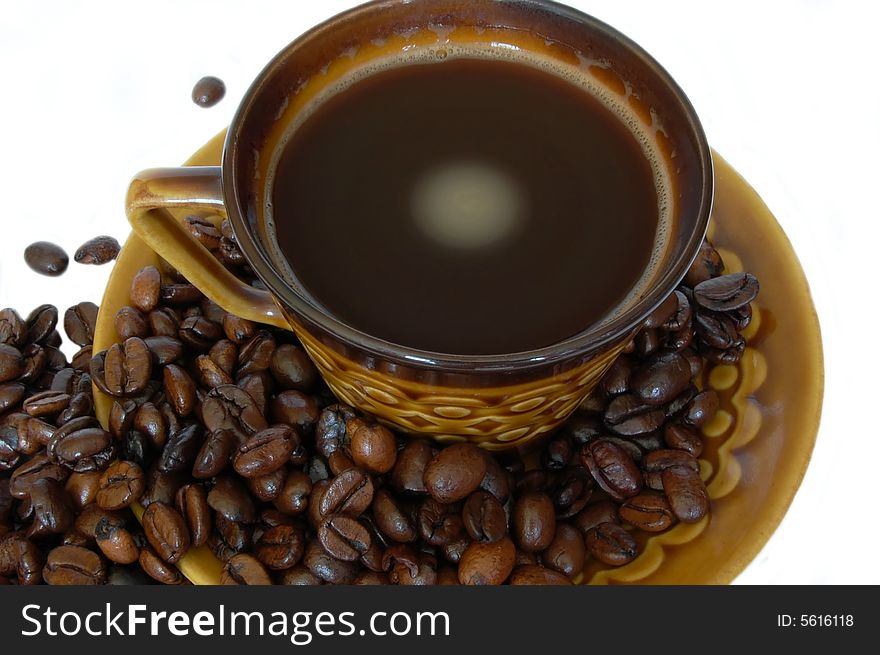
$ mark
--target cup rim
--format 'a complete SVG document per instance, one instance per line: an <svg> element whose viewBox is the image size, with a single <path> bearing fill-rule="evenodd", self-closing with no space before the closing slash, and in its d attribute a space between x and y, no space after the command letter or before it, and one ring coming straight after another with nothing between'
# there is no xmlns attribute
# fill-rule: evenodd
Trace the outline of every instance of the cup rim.
<svg viewBox="0 0 880 655"><path fill-rule="evenodd" d="M283 307L289 307L297 318L303 319L345 343L385 359L425 369L474 372L510 369L520 370L551 365L599 351L630 335L678 286L695 259L708 228L714 194L714 169L707 137L692 104L680 86L662 66L636 42L604 22L575 8L550 0L490 0L494 3L541 10L561 19L579 24L621 44L665 85L677 102L690 132L695 138L693 144L698 155L699 171L703 179L695 228L667 271L633 307L608 322L590 326L564 340L532 350L511 353L472 355L435 352L394 343L358 330L314 305L294 290L282 277L258 245L240 212L240 197L234 164L240 128L261 92L263 83L274 71L276 66L298 48L329 30L338 22L356 20L359 16L399 5L408 5L431 0L372 0L340 13L309 29L286 46L267 64L251 84L238 107L230 125L222 152L222 183L227 211L238 245L251 268Z"/></svg>

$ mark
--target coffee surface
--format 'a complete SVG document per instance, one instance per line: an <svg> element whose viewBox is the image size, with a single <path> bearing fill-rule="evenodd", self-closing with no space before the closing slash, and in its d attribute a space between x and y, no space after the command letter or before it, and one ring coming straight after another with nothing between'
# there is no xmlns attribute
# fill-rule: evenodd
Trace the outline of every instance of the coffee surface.
<svg viewBox="0 0 880 655"><path fill-rule="evenodd" d="M326 100L291 134L278 161L271 197L277 243L300 284L328 311L354 328L388 341L428 351L461 354L494 354L525 351L562 341L600 321L633 289L649 262L657 235L658 197L654 174L639 142L619 118L581 87L537 68L515 63L476 58L400 66L366 76Z"/></svg>

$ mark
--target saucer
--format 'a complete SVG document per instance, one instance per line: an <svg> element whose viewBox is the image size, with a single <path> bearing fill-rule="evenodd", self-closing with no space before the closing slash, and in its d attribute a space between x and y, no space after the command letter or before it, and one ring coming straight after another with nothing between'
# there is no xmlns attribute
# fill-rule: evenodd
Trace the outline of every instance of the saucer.
<svg viewBox="0 0 880 655"><path fill-rule="evenodd" d="M708 235L723 257L727 273L747 269L761 280L761 292L753 307L753 321L744 333L749 342L740 364L708 367L699 382L718 391L722 403L715 419L704 427L705 449L699 464L712 501L711 514L696 524L679 524L663 533L640 537L640 555L628 565L610 569L591 560L577 582L592 584L727 584L735 578L759 552L783 518L803 478L816 438L822 403L824 379L822 347L818 321L804 273L788 239L766 205L742 177L713 150L716 178L715 201ZM127 304L131 278L141 267L158 262L157 256L133 233L119 254L106 288L97 322L94 350L100 352L118 341L113 319L119 308ZM192 549L177 566L195 584L218 584L222 565L205 546ZM225 129L194 154L185 165L217 165L220 161ZM94 388L97 415L106 428L112 399Z"/></svg>

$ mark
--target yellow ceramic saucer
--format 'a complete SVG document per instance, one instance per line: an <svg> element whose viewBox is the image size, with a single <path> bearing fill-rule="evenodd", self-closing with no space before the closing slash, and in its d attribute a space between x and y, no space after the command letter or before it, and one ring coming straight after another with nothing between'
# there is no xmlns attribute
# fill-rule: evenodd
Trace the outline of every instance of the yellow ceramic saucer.
<svg viewBox="0 0 880 655"><path fill-rule="evenodd" d="M718 366L705 374L702 384L715 388L723 399L716 419L704 429L707 448L700 461L712 500L711 516L694 525L680 524L664 533L642 538L641 556L628 565L614 569L589 564L582 581L595 584L727 584L756 556L779 524L801 482L815 442L823 395L823 357L818 322L804 274L788 239L757 193L715 152L716 192L710 235L729 271L749 270L761 280L761 293L755 305L753 322L748 329L749 345L739 366ZM143 266L157 263L157 256L132 234L117 259L101 304L94 347L96 353L118 341L113 318L120 307L127 304L131 277ZM221 566L206 547L191 550L178 566L194 584L217 584ZM192 155L187 165L217 165L220 161L224 131ZM106 427L112 399L95 390L96 413Z"/></svg>

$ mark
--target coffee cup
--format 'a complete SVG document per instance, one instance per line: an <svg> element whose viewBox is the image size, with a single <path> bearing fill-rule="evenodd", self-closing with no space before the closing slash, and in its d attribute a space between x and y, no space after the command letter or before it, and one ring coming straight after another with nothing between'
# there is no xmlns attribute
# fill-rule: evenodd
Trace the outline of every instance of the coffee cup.
<svg viewBox="0 0 880 655"><path fill-rule="evenodd" d="M673 292L695 257L706 232L713 195L712 161L705 136L689 100L667 72L636 44L606 24L566 6L544 0L380 0L349 10L306 32L277 55L257 77L243 99L227 132L221 167L154 168L137 174L129 187L126 210L133 229L143 241L223 309L241 317L293 331L336 397L402 432L429 436L444 442L467 441L492 449L521 446L554 430L585 400L609 366L631 341L651 312ZM549 342L505 352L445 352L366 330L329 307L297 276L295 264L279 249L272 193L282 152L298 128L328 102L373 73L416 65L442 67L473 58L539 69L581 87L610 109L640 142L646 169L664 180L658 186L650 255L635 283L598 318ZM261 285L253 286L232 273L165 209L183 208L228 219L238 247ZM494 183L482 169L456 168L478 192ZM482 335L485 342L506 329L501 321ZM453 232L452 240L463 234L484 234L478 230ZM555 181L561 189L572 183L563 176ZM437 224L443 230L450 217L448 210ZM567 297L562 300L574 307L579 298ZM609 280L593 279L592 285L607 285Z"/></svg>

